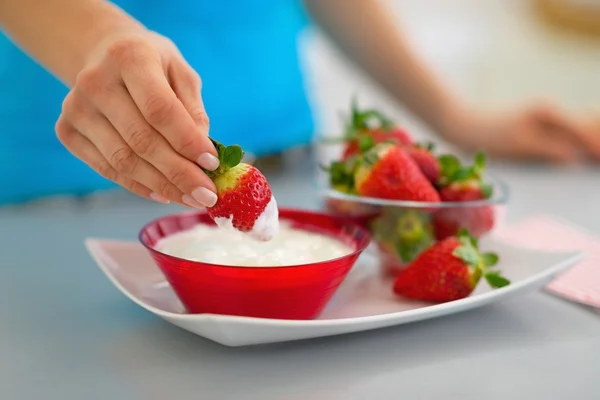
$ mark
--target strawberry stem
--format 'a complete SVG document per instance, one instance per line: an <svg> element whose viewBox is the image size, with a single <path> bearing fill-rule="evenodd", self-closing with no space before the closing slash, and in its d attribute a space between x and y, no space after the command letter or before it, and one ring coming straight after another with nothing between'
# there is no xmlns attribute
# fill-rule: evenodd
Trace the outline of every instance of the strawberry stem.
<svg viewBox="0 0 600 400"><path fill-rule="evenodd" d="M493 268L498 262L499 258L497 254L493 253L488 253L480 254L478 247L478 242L464 227L459 233L457 237L461 245L454 250L453 255L466 263L472 270L474 276L479 276L483 275L492 288L500 288L509 285L510 281L501 275L499 271L489 271L488 268Z"/></svg>
<svg viewBox="0 0 600 400"><path fill-rule="evenodd" d="M360 110L358 103L357 96L353 95L351 102L351 117L346 132L346 138L349 140L354 139L361 131L373 128L376 129L378 128L384 131L391 131L394 127L394 122L380 111L374 109ZM370 126L370 122L374 120L378 126L372 127Z"/></svg>
<svg viewBox="0 0 600 400"><path fill-rule="evenodd" d="M244 151L242 150L241 146L237 145L232 145L226 146L211 138L210 139L217 151L217 156L220 163L218 168L214 171L210 171L203 169L209 178L214 179L240 163L244 155Z"/></svg>
<svg viewBox="0 0 600 400"><path fill-rule="evenodd" d="M483 173L486 168L486 158L484 152L477 152L472 166L463 166L456 156L448 154L440 155L438 159L441 169L441 176L439 182L439 186L447 186L454 183L462 184L460 183L474 182L479 188L482 194L486 199L491 197L493 193L493 186L483 182Z"/></svg>

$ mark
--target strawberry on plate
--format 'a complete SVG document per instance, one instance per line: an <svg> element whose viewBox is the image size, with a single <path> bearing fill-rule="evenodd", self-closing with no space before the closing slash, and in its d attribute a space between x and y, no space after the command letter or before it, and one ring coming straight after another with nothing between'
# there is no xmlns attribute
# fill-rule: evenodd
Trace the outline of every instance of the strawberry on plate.
<svg viewBox="0 0 600 400"><path fill-rule="evenodd" d="M354 173L354 182L358 195L383 199L430 202L440 202L438 193L421 171L418 166L403 148L390 143L382 143L377 145L363 155L360 159Z"/></svg>
<svg viewBox="0 0 600 400"><path fill-rule="evenodd" d="M437 243L423 252L410 264L400 272L394 284L393 290L397 294L410 299L432 302L446 302L465 298L473 292L482 276L492 288L501 288L511 283L497 271L492 270L498 261L498 256L493 253L480 253L477 241L465 231L461 231L458 236L448 238Z"/></svg>
<svg viewBox="0 0 600 400"><path fill-rule="evenodd" d="M273 238L279 229L278 210L276 201L272 194L271 189L264 175L254 166L241 162L244 154L240 146L236 145L225 146L213 140L214 145L217 150L220 164L216 171L204 171L214 182L216 186L218 199L215 205L207 209L208 214L219 227L232 227L239 231L244 232L261 241L267 241Z"/></svg>

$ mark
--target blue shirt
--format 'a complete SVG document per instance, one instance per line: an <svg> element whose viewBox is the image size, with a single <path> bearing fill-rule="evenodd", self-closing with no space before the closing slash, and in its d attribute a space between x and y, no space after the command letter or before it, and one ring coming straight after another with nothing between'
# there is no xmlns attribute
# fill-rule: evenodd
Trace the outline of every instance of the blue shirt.
<svg viewBox="0 0 600 400"><path fill-rule="evenodd" d="M204 0L118 0L114 2L149 28L172 39L203 81L202 97L211 120L211 136L225 143L237 143L256 155L264 155L311 142L314 124L304 87L297 42L308 22L300 1L284 0L230 0L226 1ZM84 195L97 190L113 187L112 183L102 178L63 148L54 133L54 125L60 113L62 101L68 92L67 88L0 33L0 204L20 202L56 194Z"/></svg>

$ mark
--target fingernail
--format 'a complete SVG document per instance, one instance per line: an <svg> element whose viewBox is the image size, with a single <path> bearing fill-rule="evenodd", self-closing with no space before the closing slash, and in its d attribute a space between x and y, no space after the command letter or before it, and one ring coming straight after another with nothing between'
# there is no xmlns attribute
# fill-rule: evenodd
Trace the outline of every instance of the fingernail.
<svg viewBox="0 0 600 400"><path fill-rule="evenodd" d="M201 209L205 209L206 207L195 200L192 197L188 195L183 195L182 200L184 203L193 208Z"/></svg>
<svg viewBox="0 0 600 400"><path fill-rule="evenodd" d="M191 194L194 200L195 200L206 207L211 207L215 205L217 201L217 194L212 191L208 189L203 187L199 187L194 190Z"/></svg>
<svg viewBox="0 0 600 400"><path fill-rule="evenodd" d="M197 164L203 168L208 169L206 170L212 171L216 170L219 166L219 160L217 157L210 153L204 153L199 156L197 160Z"/></svg>
<svg viewBox="0 0 600 400"><path fill-rule="evenodd" d="M152 192L150 195L150 198L155 201L161 203L166 204L170 204L170 200L169 200L162 196L156 193Z"/></svg>

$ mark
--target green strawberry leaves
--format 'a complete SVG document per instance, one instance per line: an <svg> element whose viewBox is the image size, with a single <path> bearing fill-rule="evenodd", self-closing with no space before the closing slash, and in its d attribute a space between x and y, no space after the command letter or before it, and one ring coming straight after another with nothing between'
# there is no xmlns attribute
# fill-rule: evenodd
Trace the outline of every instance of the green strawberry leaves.
<svg viewBox="0 0 600 400"><path fill-rule="evenodd" d="M445 185L455 180L457 175L462 168L462 166L458 158L453 155L448 154L444 154L437 157L441 168L441 174Z"/></svg>
<svg viewBox="0 0 600 400"><path fill-rule="evenodd" d="M487 272L484 276L484 277L488 283L492 288L501 288L509 285L510 281L502 276L500 274L497 270L492 272Z"/></svg>
<svg viewBox="0 0 600 400"><path fill-rule="evenodd" d="M378 163L380 159L379 150L381 148L382 144L381 144L374 147L365 153L363 155L361 161L368 166L371 167Z"/></svg>
<svg viewBox="0 0 600 400"><path fill-rule="evenodd" d="M499 260L499 256L497 254L493 253L485 253L481 256L483 262L485 266L489 267L493 267L496 266Z"/></svg>
<svg viewBox="0 0 600 400"><path fill-rule="evenodd" d="M217 151L219 162L219 166L216 171L211 171L203 170L209 177L213 178L240 164L242 160L245 153L242 148L238 145L234 145L226 146L222 144L211 138L210 139Z"/></svg>
<svg viewBox="0 0 600 400"><path fill-rule="evenodd" d="M473 169L475 173L477 173L478 177L480 177L480 174L485 170L486 166L486 158L484 153L482 152L478 152L475 157Z"/></svg>
<svg viewBox="0 0 600 400"><path fill-rule="evenodd" d="M486 158L484 152L478 152L475 156L474 161L472 166L464 166L456 156L448 154L441 155L437 158L441 168L441 175L439 183L440 186L446 186L455 183L475 182L478 186L485 199L490 198L493 194L493 186L483 182L483 174L486 168Z"/></svg>
<svg viewBox="0 0 600 400"><path fill-rule="evenodd" d="M395 125L391 119L390 119L382 113L374 109L360 110L358 103L357 97L353 96L351 103L351 115L349 123L346 129L346 137L353 140L360 131L368 129L375 129L379 128L385 131L390 131Z"/></svg>
<svg viewBox="0 0 600 400"><path fill-rule="evenodd" d="M479 267L480 261L480 256L476 248L472 245L470 241L468 242L460 242L463 244L454 250L453 255L463 261L468 265L472 267Z"/></svg>
<svg viewBox="0 0 600 400"><path fill-rule="evenodd" d="M493 194L493 186L490 184L484 183L480 183L480 190L483 195L486 199L489 199Z"/></svg>
<svg viewBox="0 0 600 400"><path fill-rule="evenodd" d="M433 241L433 235L432 228L430 224L430 214L414 210L402 211L397 217L390 221L395 223L394 233L396 244L396 251L401 260L406 263L412 262L420 253L432 245Z"/></svg>
<svg viewBox="0 0 600 400"><path fill-rule="evenodd" d="M485 253L481 254L478 249L478 241L468 233L467 229L461 229L457 237L461 244L454 250L453 255L463 261L472 268L472 272L474 276L481 276L478 272L482 273L488 283L494 288L500 288L509 285L510 281L501 275L499 271L489 271L488 268L492 268L498 264L499 256L495 253Z"/></svg>
<svg viewBox="0 0 600 400"><path fill-rule="evenodd" d="M376 241L381 244L384 244L388 251L395 251L395 255L404 263L410 263L420 254L432 246L434 241L433 229L431 223L431 213L414 210L407 210L394 207L384 207L379 216L373 222L371 226L372 232Z"/></svg>
<svg viewBox="0 0 600 400"><path fill-rule="evenodd" d="M372 136L365 134L359 134L358 136L358 140L359 148L361 153L364 153L368 151L373 148L376 144L374 139Z"/></svg>
<svg viewBox="0 0 600 400"><path fill-rule="evenodd" d="M465 228L464 227L459 229L457 236L460 242L471 246L475 248L476 249L478 249L478 239L472 236L469 231Z"/></svg>
<svg viewBox="0 0 600 400"><path fill-rule="evenodd" d="M478 243L476 239L470 235L468 231L463 228L458 233L457 237L461 245L454 250L453 255L463 261L468 265L472 267L479 267L480 263L480 255L478 249Z"/></svg>
<svg viewBox="0 0 600 400"><path fill-rule="evenodd" d="M359 156L354 156L344 161L333 161L329 167L321 167L330 174L330 184L335 187L342 188L346 192L351 192L354 188L354 173L359 161Z"/></svg>
<svg viewBox="0 0 600 400"><path fill-rule="evenodd" d="M239 164L243 157L244 153L242 149L239 145L230 145L232 146L227 146L220 157L221 164L228 168L232 168Z"/></svg>

